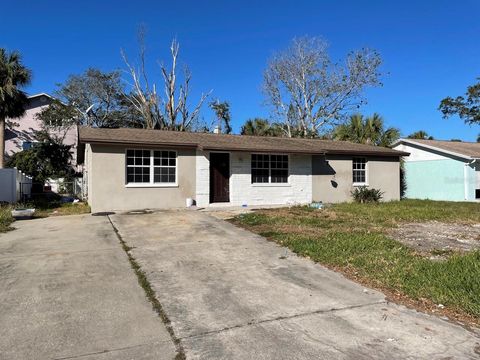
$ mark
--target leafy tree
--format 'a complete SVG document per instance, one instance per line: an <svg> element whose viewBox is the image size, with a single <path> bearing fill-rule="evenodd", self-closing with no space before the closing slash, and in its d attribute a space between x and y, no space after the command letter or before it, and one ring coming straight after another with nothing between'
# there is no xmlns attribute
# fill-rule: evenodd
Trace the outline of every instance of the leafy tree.
<svg viewBox="0 0 480 360"><path fill-rule="evenodd" d="M457 96L456 98L448 97L442 99L438 109L443 113L443 117L447 118L453 115L457 115L468 124L476 124L480 123L480 78L478 78L479 82L473 85L467 87L467 90L464 96Z"/></svg>
<svg viewBox="0 0 480 360"><path fill-rule="evenodd" d="M282 124L275 123L271 124L268 120L261 118L256 118L252 119L248 119L241 128L241 135L266 136L285 136L285 132Z"/></svg>
<svg viewBox="0 0 480 360"><path fill-rule="evenodd" d="M271 128L270 123L265 119L259 118L255 118L253 119L248 119L241 128L241 134L244 135L267 136L271 135L270 134Z"/></svg>
<svg viewBox="0 0 480 360"><path fill-rule="evenodd" d="M381 85L379 68L382 62L380 55L376 52L368 49L363 49L349 53L343 66L332 62L327 51L327 43L319 38L304 37L293 40L289 48L273 57L269 63L264 73L264 92L268 102L273 107L273 116L276 120L284 125L285 135L291 137L295 136L312 137L324 132L326 128L345 122L347 112L359 107L366 102L363 93L367 87Z"/></svg>
<svg viewBox="0 0 480 360"><path fill-rule="evenodd" d="M230 124L231 119L230 110L230 106L227 101L221 102L217 99L209 104L210 108L214 111L217 118L217 123L220 130L224 129L223 133L229 134L232 132L232 128Z"/></svg>
<svg viewBox="0 0 480 360"><path fill-rule="evenodd" d="M344 140L359 143L381 146L389 146L400 137L400 133L398 129L392 127L385 129L383 119L379 114L375 113L372 116L364 118L361 114L356 114L352 115L347 123L337 126L333 134L334 139L339 140Z"/></svg>
<svg viewBox="0 0 480 360"><path fill-rule="evenodd" d="M434 140L434 137L429 135L426 131L420 130L419 130L407 136L407 138L412 139L419 139L430 140Z"/></svg>
<svg viewBox="0 0 480 360"><path fill-rule="evenodd" d="M34 181L39 182L43 182L49 178L54 178L65 177L73 174L73 170L71 166L71 146L65 145L58 139L49 135L47 132L38 132L36 138L40 142L34 144L30 149L15 153L8 161L7 165L10 167L15 167L27 174L33 177Z"/></svg>
<svg viewBox="0 0 480 360"><path fill-rule="evenodd" d="M84 73L76 75L70 75L64 84L59 84L55 94L56 100L52 104L37 115L38 119L42 121L46 126L55 127L70 127L73 125L81 125L99 127L110 127L133 126L136 120L128 110L123 93L123 88L119 71L106 72L106 73L94 68L89 68Z"/></svg>
<svg viewBox="0 0 480 360"><path fill-rule="evenodd" d="M20 53L15 51L9 53L6 49L0 48L0 168L4 168L5 146L5 126L7 118L16 118L21 116L25 113L25 109L28 99L25 92L20 89L29 84L31 79L31 71L23 65Z"/></svg>

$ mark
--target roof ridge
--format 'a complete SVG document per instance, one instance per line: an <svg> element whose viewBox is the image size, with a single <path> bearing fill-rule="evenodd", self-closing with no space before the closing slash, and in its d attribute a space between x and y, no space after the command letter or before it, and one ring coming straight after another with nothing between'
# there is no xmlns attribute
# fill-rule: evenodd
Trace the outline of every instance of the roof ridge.
<svg viewBox="0 0 480 360"><path fill-rule="evenodd" d="M423 141L427 142L431 141L436 142L455 143L472 144L476 144L480 145L480 142L470 141L463 141L465 140L457 141L448 140L438 139L416 139L406 138L402 138L399 140L414 141Z"/></svg>

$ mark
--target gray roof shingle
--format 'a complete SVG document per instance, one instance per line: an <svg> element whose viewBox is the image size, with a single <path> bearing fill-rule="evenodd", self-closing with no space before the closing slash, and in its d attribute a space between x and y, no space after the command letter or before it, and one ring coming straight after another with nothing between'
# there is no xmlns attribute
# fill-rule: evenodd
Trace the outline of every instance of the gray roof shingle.
<svg viewBox="0 0 480 360"><path fill-rule="evenodd" d="M412 139L402 139L398 142L415 143L429 147L433 147L438 149L472 158L480 158L480 143L468 142L463 142L440 140L434 140Z"/></svg>
<svg viewBox="0 0 480 360"><path fill-rule="evenodd" d="M406 156L406 153L383 147L340 141L311 139L234 135L154 130L123 128L112 129L108 128L79 127L79 142L84 143L100 143L140 145L163 145L194 148L206 150L252 151L315 154L342 154L365 155L394 156Z"/></svg>

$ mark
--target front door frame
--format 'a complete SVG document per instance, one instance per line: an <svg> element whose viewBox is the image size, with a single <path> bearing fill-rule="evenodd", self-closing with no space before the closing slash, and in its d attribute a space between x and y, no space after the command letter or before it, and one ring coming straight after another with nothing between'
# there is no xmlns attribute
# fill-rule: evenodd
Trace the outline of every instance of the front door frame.
<svg viewBox="0 0 480 360"><path fill-rule="evenodd" d="M209 151L209 203L211 204L215 204L230 203L231 188L232 166L232 153L228 151ZM228 185L229 189L228 194L228 201L224 202L214 202L213 199L213 195L211 192L212 187L211 186L212 177L211 174L211 154L213 153L228 154L229 156L229 166Z"/></svg>

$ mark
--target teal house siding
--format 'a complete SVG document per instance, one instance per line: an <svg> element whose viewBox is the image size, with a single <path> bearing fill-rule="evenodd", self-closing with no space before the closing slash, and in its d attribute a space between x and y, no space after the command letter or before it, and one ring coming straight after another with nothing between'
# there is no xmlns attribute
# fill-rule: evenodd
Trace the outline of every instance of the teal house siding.
<svg viewBox="0 0 480 360"><path fill-rule="evenodd" d="M427 199L436 200L465 201L464 162L452 159L446 159L444 160L430 160L409 162L405 162L406 183L407 187L405 194L407 198ZM475 176L475 171L468 166L469 180L468 192L473 196L470 200L474 200Z"/></svg>
<svg viewBox="0 0 480 360"><path fill-rule="evenodd" d="M480 188L480 143L417 139L401 139L393 145L394 149L406 152L410 155L404 157L405 183L406 183L405 198L453 201L471 201L480 202L480 198L476 199L476 190Z"/></svg>
<svg viewBox="0 0 480 360"><path fill-rule="evenodd" d="M475 168L468 164L467 169L467 201L475 201L475 191L477 187L477 174Z"/></svg>

